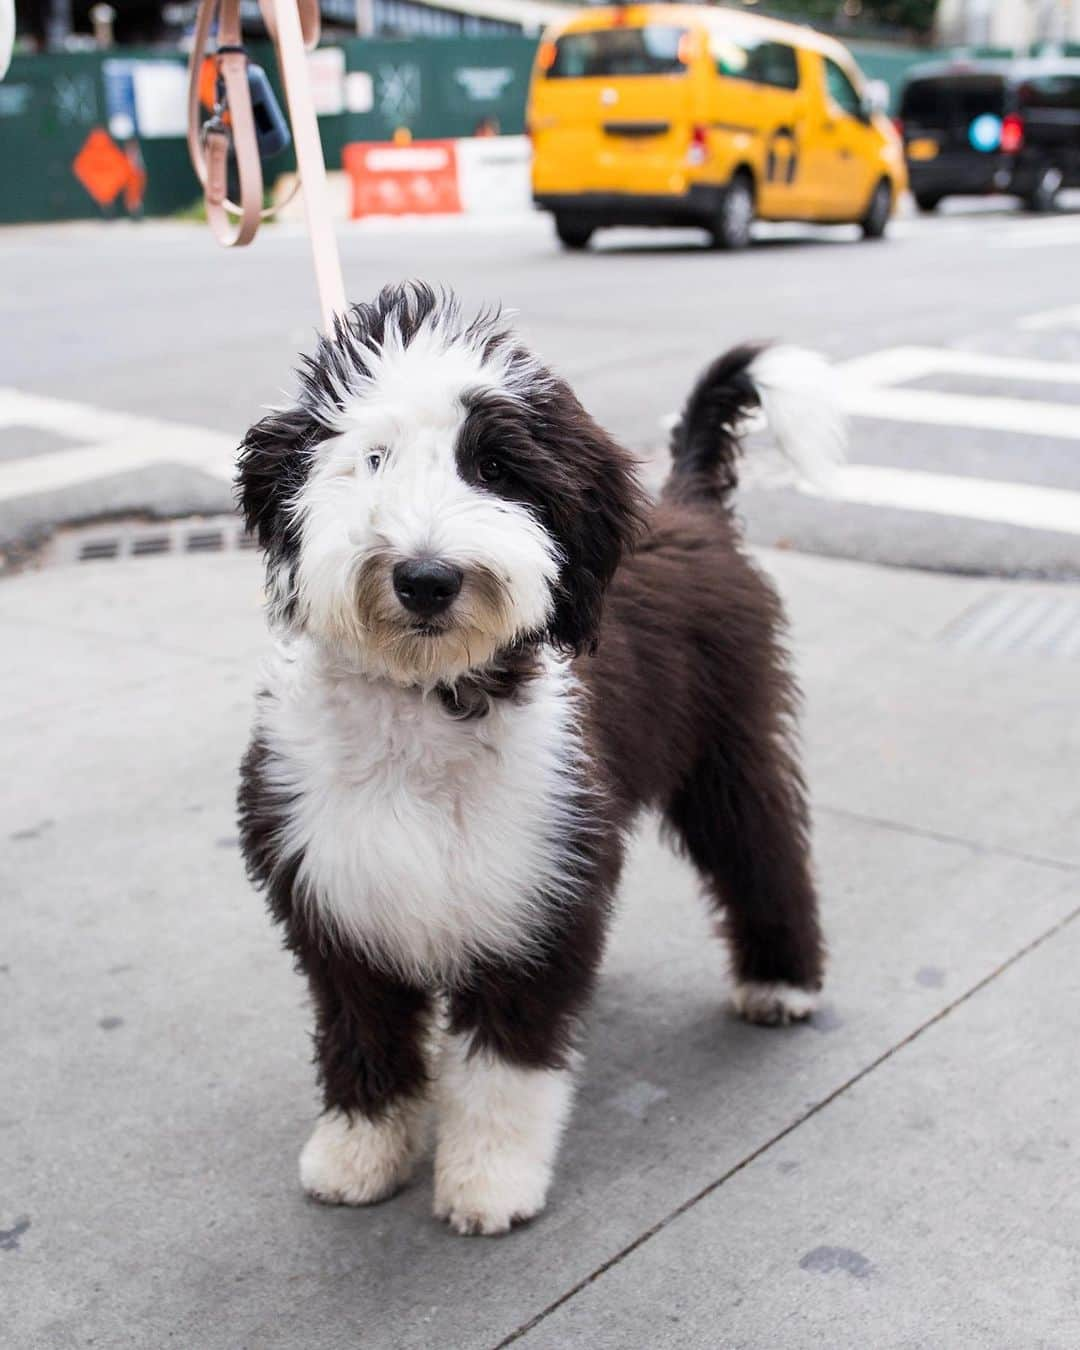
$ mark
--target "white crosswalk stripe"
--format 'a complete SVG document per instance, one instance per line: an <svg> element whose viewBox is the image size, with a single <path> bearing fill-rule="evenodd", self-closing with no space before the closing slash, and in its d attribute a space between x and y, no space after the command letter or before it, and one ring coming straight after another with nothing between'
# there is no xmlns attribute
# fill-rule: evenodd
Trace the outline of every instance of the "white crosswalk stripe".
<svg viewBox="0 0 1080 1350"><path fill-rule="evenodd" d="M66 488L157 464L178 464L197 469L218 479L232 480L236 445L230 436L212 430L107 410L80 403L38 396L7 388L0 388L0 428L25 427L59 434L79 442L77 447L8 461L0 465L0 501Z"/></svg>
<svg viewBox="0 0 1080 1350"><path fill-rule="evenodd" d="M1064 387L1080 384L1080 365L951 349L900 347L858 357L839 367L848 414L885 421L980 429L1069 440L1080 440L1080 406L1032 399L982 396L896 386L931 375L977 376L988 380L1031 381ZM1008 524L1020 528L1080 535L1080 492L1029 484L876 465L847 464L838 473L830 496L855 503Z"/></svg>

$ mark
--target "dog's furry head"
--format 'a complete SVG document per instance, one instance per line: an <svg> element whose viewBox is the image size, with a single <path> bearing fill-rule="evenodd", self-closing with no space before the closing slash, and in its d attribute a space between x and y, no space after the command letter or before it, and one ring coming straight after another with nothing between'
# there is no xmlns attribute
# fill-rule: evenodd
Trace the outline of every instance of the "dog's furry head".
<svg viewBox="0 0 1080 1350"><path fill-rule="evenodd" d="M578 652L596 641L604 589L640 524L642 502L629 457L585 412L567 385L515 341L495 312L465 319L454 296L413 283L385 288L373 303L354 306L302 365L297 403L268 415L248 431L239 454L239 494L246 521L265 551L270 608L275 620L333 646L364 672L406 684L443 685L486 665L505 648L542 640ZM461 589L435 614L419 614L403 600L402 565L441 564Z"/></svg>

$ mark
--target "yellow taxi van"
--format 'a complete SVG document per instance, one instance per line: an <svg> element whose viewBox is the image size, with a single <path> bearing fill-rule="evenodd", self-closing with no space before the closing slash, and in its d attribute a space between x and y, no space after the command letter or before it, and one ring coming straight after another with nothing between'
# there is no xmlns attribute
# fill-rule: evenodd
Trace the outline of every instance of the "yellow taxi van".
<svg viewBox="0 0 1080 1350"><path fill-rule="evenodd" d="M535 204L553 214L558 237L567 248L584 248L597 228L614 225L701 225L710 231L716 246L735 249L748 243L753 219L859 223L866 238L881 238L907 178L901 141L887 117L873 106L860 71L843 45L804 27L709 5L631 4L585 9L548 31L538 48L529 94L528 129L533 145L532 187Z"/></svg>

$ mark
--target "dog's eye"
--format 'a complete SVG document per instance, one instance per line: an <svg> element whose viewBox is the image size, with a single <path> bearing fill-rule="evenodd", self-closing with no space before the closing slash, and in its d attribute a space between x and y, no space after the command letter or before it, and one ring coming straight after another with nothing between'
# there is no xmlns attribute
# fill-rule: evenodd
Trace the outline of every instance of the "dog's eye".
<svg viewBox="0 0 1080 1350"><path fill-rule="evenodd" d="M502 461L495 457L489 456L480 460L477 466L477 472L480 479L487 484L498 482L506 476L506 470Z"/></svg>
<svg viewBox="0 0 1080 1350"><path fill-rule="evenodd" d="M366 456L366 463L370 473L375 473L379 468L383 460L384 456L383 452L372 452Z"/></svg>

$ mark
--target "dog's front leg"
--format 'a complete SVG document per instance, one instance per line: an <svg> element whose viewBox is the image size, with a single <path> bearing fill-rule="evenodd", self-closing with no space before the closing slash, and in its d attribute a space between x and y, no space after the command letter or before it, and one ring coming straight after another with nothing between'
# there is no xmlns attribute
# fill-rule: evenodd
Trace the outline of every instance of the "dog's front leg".
<svg viewBox="0 0 1080 1350"><path fill-rule="evenodd" d="M435 1163L435 1213L461 1234L499 1234L541 1212L546 1202L560 1139L571 1111L577 1055L573 1047L580 1015L591 992L603 940L604 905L585 902L570 925L572 930L553 940L547 954L523 966L494 964L475 970L449 998L449 1021L438 1079L438 1140Z"/></svg>
<svg viewBox="0 0 1080 1350"><path fill-rule="evenodd" d="M534 1068L512 1063L488 1049L475 1049L469 1035L450 1035L444 1044L439 1096L439 1132L435 1166L435 1213L461 1234L497 1235L538 1214L545 1205L559 1141L571 1109L573 1088L571 1068Z"/></svg>
<svg viewBox="0 0 1080 1350"><path fill-rule="evenodd" d="M377 970L357 956L337 951L328 954L313 950L300 956L310 982L316 1017L315 1050L325 1109L300 1156L300 1180L307 1194L323 1202L356 1205L374 1203L396 1192L408 1177L422 1139L428 1080L425 1052L431 1013L429 995Z"/></svg>

